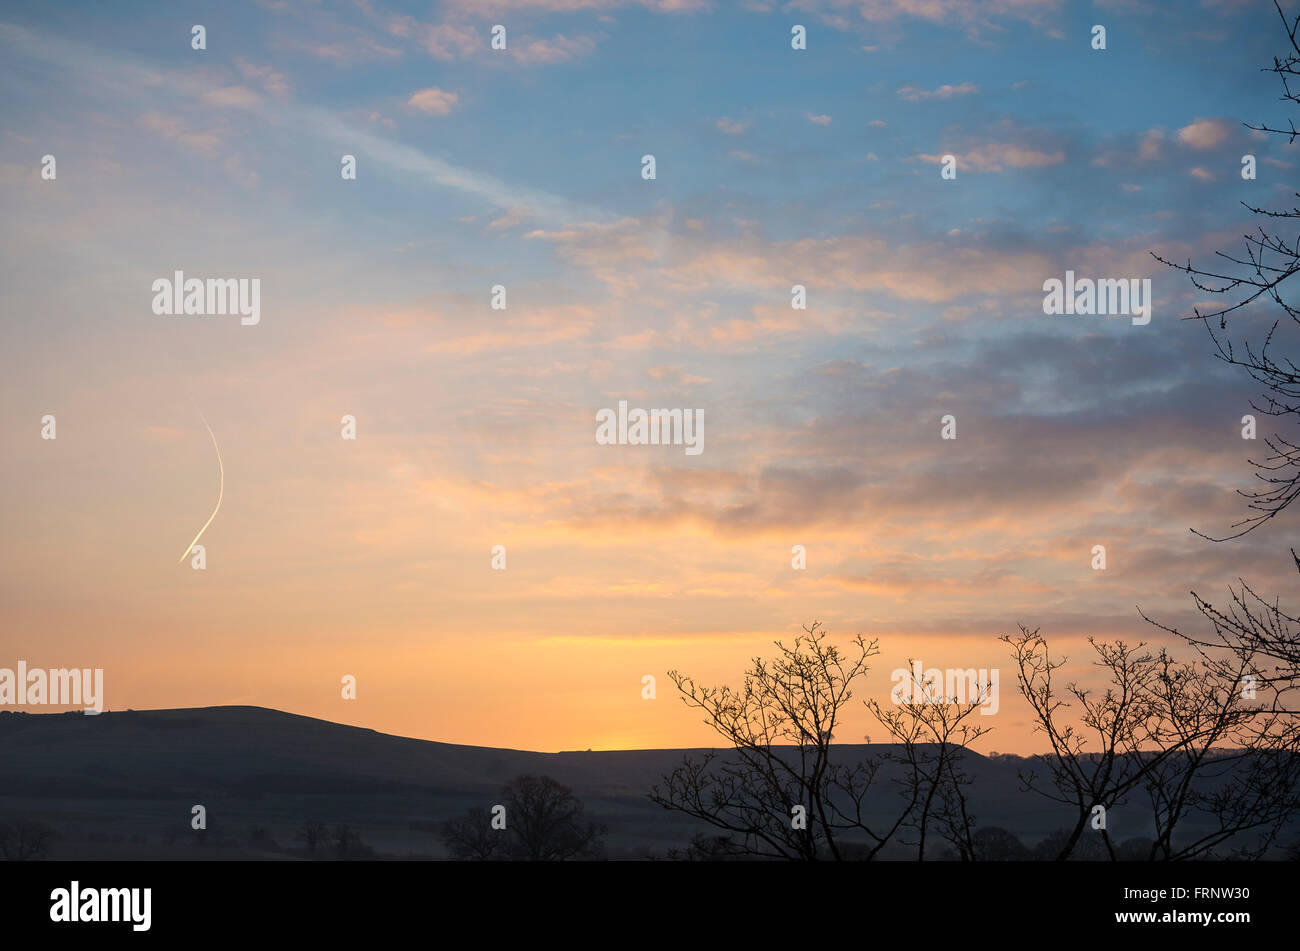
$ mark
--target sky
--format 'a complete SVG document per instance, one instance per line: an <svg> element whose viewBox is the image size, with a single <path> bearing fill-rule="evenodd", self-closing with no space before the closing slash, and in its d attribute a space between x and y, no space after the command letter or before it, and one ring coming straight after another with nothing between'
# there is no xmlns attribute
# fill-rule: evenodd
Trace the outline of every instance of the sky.
<svg viewBox="0 0 1300 951"><path fill-rule="evenodd" d="M1190 590L1219 601L1240 577L1268 593L1293 580L1294 526L1283 517L1232 543L1205 541L1240 519L1262 442L1241 439L1253 386L1214 358L1204 327L1185 319L1206 296L1149 255L1208 263L1255 226L1243 203L1283 205L1295 195L1295 148L1243 125L1289 120L1269 65L1285 39L1271 3L1012 0L795 0L791 2L261 0L255 3L0 5L0 642L0 666L101 667L111 710L249 703L443 742L542 750L712 746L715 735L675 697L668 670L735 686L748 663L817 619L840 646L861 633L881 646L837 741L879 735L858 700L887 697L896 667L1001 668L1001 703L980 752L1041 749L998 636L1028 625L1089 678L1088 636L1168 643L1137 611L1197 630ZM1044 314L1043 283L1070 270L1082 277L1151 279L1152 319ZM188 277L259 279L260 319L155 314L153 283L180 270ZM703 411L703 447L598 444L596 414L620 404ZM182 555L217 501L199 571ZM1241 178L1244 154L1257 156L1257 178Z"/></svg>

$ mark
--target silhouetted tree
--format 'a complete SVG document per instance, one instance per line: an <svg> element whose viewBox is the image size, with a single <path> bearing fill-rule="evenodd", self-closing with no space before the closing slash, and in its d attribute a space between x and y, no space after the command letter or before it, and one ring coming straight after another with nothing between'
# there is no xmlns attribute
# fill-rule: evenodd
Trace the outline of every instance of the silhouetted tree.
<svg viewBox="0 0 1300 951"><path fill-rule="evenodd" d="M507 857L507 830L491 828L491 814L485 806L474 806L461 816L448 820L442 824L440 832L444 844L455 859L483 861Z"/></svg>
<svg viewBox="0 0 1300 951"><path fill-rule="evenodd" d="M979 861L1024 861L1032 858L1032 852L1016 835L1003 828L995 826L984 826L975 830L971 837L972 859Z"/></svg>
<svg viewBox="0 0 1300 951"><path fill-rule="evenodd" d="M918 861L926 857L927 836L933 828L965 859L975 858L974 817L969 811L965 788L971 783L962 766L970 746L990 729L967 721L989 697L990 683L970 683L970 696L943 696L943 686L924 682L924 675L908 661L912 680L907 698L889 708L872 699L866 705L897 745L886 757L902 766L902 778L898 781L909 804L905 826L914 833Z"/></svg>
<svg viewBox="0 0 1300 951"><path fill-rule="evenodd" d="M365 858L373 855L373 850L364 844L359 833L347 824L337 824L333 833L333 840L338 858L345 860L352 860Z"/></svg>
<svg viewBox="0 0 1300 951"><path fill-rule="evenodd" d="M1148 858L1166 860L1208 857L1219 847L1231 843L1237 856L1257 859L1269 847L1300 804L1300 758L1287 745L1294 728L1287 714L1258 701L1248 703L1243 697L1247 674L1255 668L1253 656L1229 654L1225 657L1203 656L1196 664L1178 664L1162 653L1160 675L1152 689L1159 703L1160 723L1152 743L1173 751L1173 755L1150 763L1143 785L1151 803L1156 834ZM1175 832L1193 815L1199 820L1196 834L1184 833L1176 843ZM1245 833L1255 833L1253 840L1242 839Z"/></svg>
<svg viewBox="0 0 1300 951"><path fill-rule="evenodd" d="M318 819L312 819L304 822L296 832L295 837L298 841L304 842L309 855L315 857L318 846L328 838L329 831L326 823Z"/></svg>
<svg viewBox="0 0 1300 951"><path fill-rule="evenodd" d="M1246 720L1225 725L1231 751L1201 746L1166 764L1178 773L1194 764L1227 780L1210 795L1159 776L1153 797L1158 827L1152 850L1163 857L1179 857L1178 851L1207 854L1246 828L1260 833L1258 841L1246 854L1260 854L1279 831L1276 810L1294 807L1300 749L1300 722L1290 694L1300 686L1300 620L1239 578L1239 588L1229 588L1229 602L1221 609L1192 591L1195 605L1212 629L1203 635L1143 618L1195 648L1223 690L1235 694L1237 688L1258 702ZM1216 358L1242 370L1264 390L1251 407L1293 431L1300 418L1300 360L1295 335L1300 322L1293 277L1300 271L1300 241L1294 230L1300 206L1269 209L1241 202L1260 221L1239 254L1216 252L1220 263L1213 268L1174 264L1157 254L1156 259L1187 274L1196 289L1222 299L1211 309L1194 308L1192 319L1201 321L1214 344ZM1221 539L1198 533L1217 542L1244 535L1280 514L1300 496L1300 443L1289 433L1275 432L1264 439L1269 455L1250 461L1263 488L1240 492L1252 514L1231 526L1233 531ZM1279 77L1284 103L1300 106L1300 93L1291 86L1300 74L1300 13L1289 19L1277 0L1274 4L1286 38L1286 52L1263 70ZM1174 851L1167 824L1185 808L1197 809L1214 820L1212 836ZM1262 135L1282 136L1292 145L1300 133L1291 117L1284 127L1263 122L1246 126ZM1228 327L1263 309L1265 324L1234 343ZM1225 703L1202 696L1201 715L1223 719ZM1292 548L1292 561L1300 572L1300 559Z"/></svg>
<svg viewBox="0 0 1300 951"><path fill-rule="evenodd" d="M1096 664L1110 672L1111 682L1101 697L1072 681L1062 691L1057 688L1054 674L1066 662L1052 659L1045 639L1022 625L1019 634L999 638L1012 647L1017 669L1017 682L1037 721L1035 731L1046 736L1052 751L1030 758L1047 769L1051 785L1044 785L1034 770L1020 772L1023 788L1076 809L1076 819L1056 858L1062 861L1070 856L1098 806L1110 811L1143 781L1142 760L1136 755L1147 738L1147 725L1154 714L1154 700L1142 688L1155 673L1156 657L1121 643L1107 644L1088 639L1098 657ZM1070 706L1069 697L1080 705L1079 727L1069 722L1062 711Z"/></svg>
<svg viewBox="0 0 1300 951"><path fill-rule="evenodd" d="M45 859L54 838L54 831L50 826L38 820L24 819L12 822L0 822L0 859L8 861L25 861Z"/></svg>
<svg viewBox="0 0 1300 951"><path fill-rule="evenodd" d="M690 756L649 793L653 802L704 821L721 830L728 849L754 857L809 860L824 856L841 859L836 836L851 824L836 815L833 793L839 785L858 795L857 806L880 766L876 760L846 767L831 761L831 738L857 678L867 673L869 659L878 653L877 643L855 637L851 657L825 641L826 633L816 621L788 647L777 641L780 657L770 662L756 657L740 688L702 686L676 670L668 672L687 705L705 713L705 720L731 747L723 757L711 751L698 760ZM904 819L900 817L894 828L879 838L881 845ZM794 821L798 808L805 812L803 824Z"/></svg>
<svg viewBox="0 0 1300 951"><path fill-rule="evenodd" d="M1224 265L1215 271L1158 260L1187 273L1196 288L1223 297L1223 304L1206 312L1194 308L1194 317L1206 326L1220 359L1242 369L1264 388L1263 402L1251 402L1255 409L1284 423L1300 424L1300 367L1294 339L1286 340L1300 325L1292 278L1300 269L1300 240L1281 233L1300 217L1300 207L1268 209L1241 203L1264 223L1247 237L1243 255L1218 254ZM1143 615L1147 621L1182 638L1210 662L1234 665L1264 694L1269 710L1280 715L1256 746L1300 751L1300 722L1290 694L1300 686L1300 618L1282 610L1277 599L1269 600L1240 578L1240 588L1229 588L1229 602L1221 609L1192 591L1197 609L1210 624L1212 633L1201 634L1162 624ZM1253 464L1266 487L1256 492L1242 492L1253 515L1231 526L1239 537L1278 515L1300 495L1300 448L1294 438L1275 434L1265 440L1271 455ZM1300 12L1289 20L1277 0L1274 4L1286 38L1287 51L1262 71L1275 73L1282 85L1282 102L1300 106L1300 93L1291 85L1300 73ZM1268 330L1236 348L1227 335L1230 314L1234 322L1259 305L1268 310ZM1299 133L1292 118L1284 128L1264 122L1246 126L1260 134L1282 136L1292 145ZM1291 549L1292 562L1300 572L1300 557Z"/></svg>
<svg viewBox="0 0 1300 951"><path fill-rule="evenodd" d="M1079 838L1074 828L1055 830L1038 843L1032 850L1032 857L1039 861L1107 861L1110 857L1102 841L1097 836L1087 836Z"/></svg>
<svg viewBox="0 0 1300 951"><path fill-rule="evenodd" d="M1205 657L1193 664L1178 663L1166 652L1088 639L1110 681L1101 695L1072 681L1059 690L1053 675L1065 663L1051 658L1045 638L1021 626L1021 634L1002 637L1012 648L1018 669L1018 684L1052 750L1033 759L1047 769L1047 784L1032 770L1020 774L1024 788L1076 809L1076 822L1059 844L1058 861L1071 857L1100 805L1108 814L1140 791L1151 801L1150 819L1156 830L1148 859L1176 860L1208 856L1214 849L1231 841L1241 854L1257 856L1264 852L1296 809L1300 762L1291 751L1276 748L1273 742L1281 719L1275 710L1245 701L1239 685L1249 662L1215 661ZM1095 823L1106 856L1119 858L1104 822ZM1197 833L1175 837L1192 816L1198 820ZM1077 703L1077 725L1062 711ZM1259 833L1253 845L1242 845L1244 833Z"/></svg>
<svg viewBox="0 0 1300 951"><path fill-rule="evenodd" d="M810 860L873 859L905 828L917 833L918 858L924 858L926 832L936 825L959 840L968 834L971 818L966 814L959 748L985 731L962 723L976 704L958 708L930 699L890 710L868 702L868 708L899 743L899 751L846 763L832 753L832 738L852 695L853 682L866 675L878 644L857 635L848 654L828 642L819 621L811 623L789 646L776 641L780 655L770 662L755 657L739 688L702 686L677 671L668 672L687 705L704 712L706 721L731 748L688 757L649 794L652 801L715 826L723 835L693 843L690 858L699 857L705 841L712 856ZM899 764L901 800L884 820L869 821L865 802L885 762Z"/></svg>
<svg viewBox="0 0 1300 951"><path fill-rule="evenodd" d="M1272 708L1278 711L1295 712L1293 695L1300 686L1300 618L1283 610L1279 600L1268 601L1243 580L1238 589L1229 588L1229 601L1226 607L1218 608L1192 591L1192 597L1199 612L1209 623L1211 632L1202 634L1163 624L1142 614L1146 621L1183 639L1203 656L1236 658L1243 666L1243 676L1250 676L1255 687L1266 694ZM1300 558L1293 549L1291 555L1296 568L1300 572Z"/></svg>
<svg viewBox="0 0 1300 951"><path fill-rule="evenodd" d="M487 860L556 861L597 858L601 856L600 840L607 831L602 824L585 820L583 805L570 789L547 776L519 775L501 790L499 805L504 806L504 828L492 828L493 813L484 806L473 807L461 816L442 823L441 834L444 844L455 858L465 860Z"/></svg>
<svg viewBox="0 0 1300 951"><path fill-rule="evenodd" d="M533 861L560 861L577 858L594 858L600 855L599 839L606 833L604 825L583 819L584 807L569 788L546 776L521 775L512 780L502 791L503 804L506 808L506 825L511 834L511 858Z"/></svg>
<svg viewBox="0 0 1300 951"><path fill-rule="evenodd" d="M733 838L727 835L715 835L695 834L687 848L669 848L665 856L672 861L730 861L751 859L752 857L745 849L737 845Z"/></svg>
<svg viewBox="0 0 1300 951"><path fill-rule="evenodd" d="M1058 859L1064 845L1070 837L1072 829L1058 829L1044 838L1030 852L1029 858L1038 861L1054 861ZM1125 840L1114 847L1114 858L1119 861L1147 861L1151 859L1153 839L1139 836ZM1110 861L1111 857L1100 837L1086 836L1080 839L1068 857L1068 861Z"/></svg>
<svg viewBox="0 0 1300 951"><path fill-rule="evenodd" d="M1239 368L1265 389L1261 401L1251 403L1257 412L1293 423L1300 421L1300 367L1294 341L1283 342L1285 331L1300 328L1300 310L1290 297L1297 284L1291 280L1300 270L1300 240L1293 231L1284 233L1300 215L1300 207L1267 209L1242 202L1243 206L1264 222L1245 237L1241 253L1215 252L1222 264L1214 268L1197 267L1190 261L1179 265L1152 251L1157 261L1188 274L1196 289L1223 299L1221 304L1203 312L1198 306L1190 319L1202 321L1214 345L1216 356L1227 364ZM1265 487L1254 491L1239 490L1254 514L1231 526L1238 530L1216 541L1242 536L1280 513L1300 496L1300 446L1294 437L1274 433L1264 438L1270 455L1251 462ZM1274 72L1281 80L1283 101L1300 106L1300 94L1290 86L1300 73L1300 47L1297 43L1300 13L1290 22L1275 0L1289 50L1262 71ZM1267 318L1269 329L1235 345L1228 332L1230 315L1234 321L1255 304L1275 305ZM1285 129L1265 123L1245 126L1263 134L1284 136L1290 145L1300 133L1290 118Z"/></svg>

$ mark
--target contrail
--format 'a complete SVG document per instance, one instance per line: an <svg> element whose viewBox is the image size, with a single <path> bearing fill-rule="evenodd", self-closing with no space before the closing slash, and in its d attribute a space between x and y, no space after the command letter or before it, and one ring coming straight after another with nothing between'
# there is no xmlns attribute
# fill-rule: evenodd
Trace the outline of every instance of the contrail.
<svg viewBox="0 0 1300 951"><path fill-rule="evenodd" d="M326 110L290 102L260 101L241 107L255 118L336 142L349 143L349 151L358 151L392 170L479 198L502 210L527 207L543 218L562 221L613 221L610 213L540 190L514 185L472 168L462 166L396 140L375 135ZM123 94L151 90L167 107L192 108L193 101L213 91L208 76L199 77L189 70L171 70L132 57L101 52L92 45L68 40L0 21L0 45L7 62L19 55L55 67L55 79L77 81L77 95L95 95L115 102Z"/></svg>
<svg viewBox="0 0 1300 951"><path fill-rule="evenodd" d="M213 512L178 560L178 564L183 562L186 556L191 552L203 533L213 520L219 510L224 492L224 468L215 436L200 409L199 414L209 434L216 452L219 468L220 477L218 498Z"/></svg>

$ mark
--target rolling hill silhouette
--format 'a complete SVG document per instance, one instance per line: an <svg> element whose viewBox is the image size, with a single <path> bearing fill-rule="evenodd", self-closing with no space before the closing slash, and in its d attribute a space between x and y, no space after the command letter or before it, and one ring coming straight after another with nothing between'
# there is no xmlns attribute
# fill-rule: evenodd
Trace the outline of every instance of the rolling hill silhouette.
<svg viewBox="0 0 1300 951"><path fill-rule="evenodd" d="M687 844L693 833L709 830L651 803L645 794L691 750L659 750L544 753L457 745L402 737L260 707L219 707L82 714L0 713L0 760L4 765L0 796L0 820L37 819L56 830L51 858L196 858L302 857L293 834L307 819L352 826L381 857L444 857L436 826L471 806L491 805L502 786L520 773L545 774L574 789L591 817L608 825L607 851L612 858L641 858ZM966 769L972 777L971 808L981 826L1003 826L1031 845L1062 823L1063 816L1038 797L1020 792L1017 773L1030 764L1019 757L971 755ZM886 814L895 795L887 770L873 798ZM835 748L845 758L884 751L883 745L843 745ZM192 806L204 805L209 827L201 837L190 828ZM1119 835L1141 835L1146 830L1132 829Z"/></svg>

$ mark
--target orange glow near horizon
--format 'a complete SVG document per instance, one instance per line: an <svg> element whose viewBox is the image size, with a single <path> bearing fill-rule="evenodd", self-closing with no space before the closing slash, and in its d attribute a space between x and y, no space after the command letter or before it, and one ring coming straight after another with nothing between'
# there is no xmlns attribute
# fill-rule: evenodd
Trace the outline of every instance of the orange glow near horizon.
<svg viewBox="0 0 1300 951"><path fill-rule="evenodd" d="M0 70L14 90L0 131L3 297L0 343L0 666L102 668L112 710L251 704L438 742L543 750L710 747L719 740L677 697L667 671L736 686L750 663L818 619L839 645L862 633L881 648L835 739L880 738L861 700L889 698L892 671L916 657L928 667L1000 669L1000 708L976 750L1026 753L1042 749L997 636L1038 627L1075 678L1096 676L1084 637L1177 644L1137 614L1204 633L1190 590L1219 604L1240 577L1285 605L1295 578L1283 518L1222 546L1194 535L1238 522L1258 442L1243 442L1239 421L1257 395L1184 317L1203 293L1150 257L1205 261L1239 241L1243 191L1281 188L1286 147L1252 138L1240 120L1260 117L1242 85L1202 66L1223 44L1202 30L1156 47L1126 44L1169 109L1155 118L1131 94L1132 74L1061 55L1048 3L1001 2L995 31L977 32L981 3L823 3L806 87L772 67L775 4L737 4L740 29L719 29L728 4L532 2L509 52L476 47L466 2L433 24L375 4L260 3L228 11L227 41L191 50L166 7L125 19L91 6L72 17L15 9L0 26ZM1040 287L1066 271L1152 281L1158 316L1141 327L1118 315L1049 316ZM180 271L195 280L259 280L259 316L154 312L152 284ZM701 414L701 448L601 439L596 420L620 405ZM912 74L940 42L971 72L927 91ZM1062 111L1086 87L1123 111ZM177 556L202 524L203 570ZM937 158L961 151L960 180L944 181ZM1238 177L1244 150L1259 154L1259 182ZM659 152L658 178L642 179L640 156ZM666 83L662 55L681 55L682 73ZM41 177L45 150L58 153L58 176ZM657 677L657 699L641 699L643 676ZM854 5L883 19L831 15Z"/></svg>

